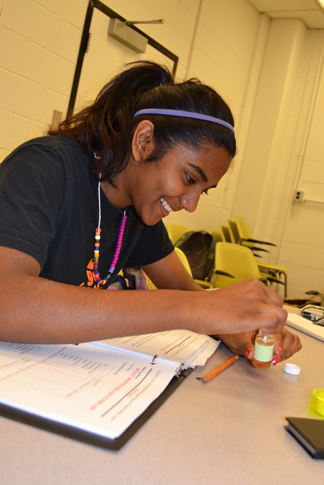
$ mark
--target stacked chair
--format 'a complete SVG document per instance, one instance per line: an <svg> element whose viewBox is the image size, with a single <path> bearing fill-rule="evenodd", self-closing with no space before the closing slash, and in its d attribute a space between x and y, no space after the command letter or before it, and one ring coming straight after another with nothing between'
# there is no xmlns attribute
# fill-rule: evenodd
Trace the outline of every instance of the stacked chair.
<svg viewBox="0 0 324 485"><path fill-rule="evenodd" d="M169 223L167 227L167 231L170 239L172 242L174 246L180 238L186 233L192 231L193 231L193 229L189 227L173 223Z"/></svg>
<svg viewBox="0 0 324 485"><path fill-rule="evenodd" d="M249 278L255 279L263 282L269 287L272 283L283 284L283 282L268 275L264 276L260 273L259 267L253 254L249 248L242 245L230 243L231 242L218 242L216 245L215 264L214 275L211 281L211 288L222 288Z"/></svg>
<svg viewBox="0 0 324 485"><path fill-rule="evenodd" d="M215 250L214 274L211 281L196 279L195 280L202 288L220 288L248 278L258 279L268 286L275 284L277 293L280 287L284 287L284 296L287 297L287 275L289 269L283 266L259 261L260 253L269 253L267 247L272 247L276 245L266 241L262 241L254 239L252 234L245 219L238 215L234 215L234 221L229 220L227 226L223 225L219 226L219 231L209 231L209 233L216 237L217 242ZM193 230L192 228L176 224L170 223L167 228L169 236L174 246L184 234ZM186 260L187 268L191 269L188 260ZM186 255L182 253L186 259Z"/></svg>
<svg viewBox="0 0 324 485"><path fill-rule="evenodd" d="M262 241L254 239L252 234L246 221L243 217L234 214L235 223L233 222L231 223L236 225L237 233L239 237L237 244L243 245L249 248L253 253L255 257L259 257L259 251L268 252L265 248L260 248L259 245L264 246L275 246L275 244L266 241ZM287 273L289 272L289 268L279 265L257 261L258 266L262 275L264 276L268 275L274 277L279 280L283 279L282 283L284 286L284 291L285 299L287 296ZM259 246L255 246L256 243Z"/></svg>
<svg viewBox="0 0 324 485"><path fill-rule="evenodd" d="M221 239L219 239L223 242L230 242L228 243L234 242L232 239L229 228L226 226L221 225L220 228Z"/></svg>
<svg viewBox="0 0 324 485"><path fill-rule="evenodd" d="M192 275L192 274L190 266L187 258L185 254L179 248L175 247L175 251L180 260L190 275L191 277ZM157 289L153 282L149 279L147 275L145 275L148 289L152 290L156 290Z"/></svg>
<svg viewBox="0 0 324 485"><path fill-rule="evenodd" d="M263 248L257 247L252 244L257 243L266 245L275 246L275 244L262 241L259 241L252 239L252 235L245 220L240 216L234 215L235 221L228 220L228 231L229 239L227 236L227 242L231 242L235 244L242 244L250 248L256 257L260 257L259 252L270 252Z"/></svg>
<svg viewBox="0 0 324 485"><path fill-rule="evenodd" d="M180 249L176 247L175 246L175 251L180 260L190 275L191 277L192 275L192 274L190 266L187 258L184 252Z"/></svg>
<svg viewBox="0 0 324 485"><path fill-rule="evenodd" d="M228 220L228 230L230 238L230 242L236 244L237 244L239 240L239 236L237 227L235 222L230 220Z"/></svg>

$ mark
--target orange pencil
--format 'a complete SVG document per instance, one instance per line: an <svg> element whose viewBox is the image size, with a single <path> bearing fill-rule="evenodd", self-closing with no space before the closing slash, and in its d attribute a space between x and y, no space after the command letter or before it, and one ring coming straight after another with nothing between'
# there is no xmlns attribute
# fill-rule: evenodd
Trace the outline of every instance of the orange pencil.
<svg viewBox="0 0 324 485"><path fill-rule="evenodd" d="M229 366L239 358L239 356L237 355L235 355L229 359L221 365L202 378L197 378L200 379L204 382L208 382L211 379Z"/></svg>

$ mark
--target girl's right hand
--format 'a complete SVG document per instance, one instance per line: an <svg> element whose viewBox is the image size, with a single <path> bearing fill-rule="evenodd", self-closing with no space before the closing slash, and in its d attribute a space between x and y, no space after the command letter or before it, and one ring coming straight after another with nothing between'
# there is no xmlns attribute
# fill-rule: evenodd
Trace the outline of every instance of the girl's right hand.
<svg viewBox="0 0 324 485"><path fill-rule="evenodd" d="M257 280L250 279L213 291L205 291L203 296L199 302L199 298L203 295L200 291L196 304L200 304L198 316L198 320L193 330L199 333L203 333L212 335L219 334L234 334L252 331L258 329L267 334L279 334L283 328L287 318L287 312L282 308L283 300L278 294Z"/></svg>

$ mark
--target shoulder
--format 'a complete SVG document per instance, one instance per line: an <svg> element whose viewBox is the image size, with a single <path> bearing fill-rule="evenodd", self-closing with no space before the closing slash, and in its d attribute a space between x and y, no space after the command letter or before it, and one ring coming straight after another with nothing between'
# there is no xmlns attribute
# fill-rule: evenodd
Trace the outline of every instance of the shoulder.
<svg viewBox="0 0 324 485"><path fill-rule="evenodd" d="M83 165L88 172L89 168L90 160L78 142L63 135L47 136L32 139L22 144L10 153L0 165L0 169L3 175L12 171L26 174L26 176L33 174L40 174L45 172L49 175L59 173L63 174L70 169L74 172L76 167L80 169Z"/></svg>
<svg viewBox="0 0 324 485"><path fill-rule="evenodd" d="M22 144L15 149L8 155L3 162L5 166L10 160L15 159L20 156L25 155L36 157L41 155L42 160L46 160L46 155L49 157L70 157L84 155L86 158L86 155L78 142L63 135L59 135L55 136L45 136L32 139Z"/></svg>

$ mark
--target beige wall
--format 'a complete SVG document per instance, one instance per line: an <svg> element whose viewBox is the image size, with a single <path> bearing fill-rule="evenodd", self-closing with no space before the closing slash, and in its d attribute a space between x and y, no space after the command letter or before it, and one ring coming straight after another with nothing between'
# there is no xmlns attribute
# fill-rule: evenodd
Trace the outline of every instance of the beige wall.
<svg viewBox="0 0 324 485"><path fill-rule="evenodd" d="M307 289L324 290L324 155L323 144L324 114L323 31L308 31L299 20L270 20L267 16L261 15L245 0L104 0L108 6L129 20L165 18L163 26L141 26L142 29L180 57L178 74L179 79L196 76L214 87L232 107L236 122L238 153L232 168L216 190L203 197L195 214L179 213L169 216L168 221L183 223L197 229L216 229L238 212L247 219L255 236L275 242L278 246L270 253L269 261L289 266L289 296L302 297ZM0 159L4 158L13 148L30 137L41 135L51 121L54 108L65 113L67 108L88 0L5 0L0 31L0 72L1 86L0 109ZM296 188L305 191L305 203L293 202L293 193Z"/></svg>
<svg viewBox="0 0 324 485"><path fill-rule="evenodd" d="M3 8L2 21L0 29L0 71L1 87L0 110L0 160L19 143L31 137L41 135L47 125L51 122L54 109L65 112L70 91L80 42L80 35L86 10L87 0L75 0L67 2L60 0L54 2L50 0L5 0Z"/></svg>
<svg viewBox="0 0 324 485"><path fill-rule="evenodd" d="M282 190L277 192L278 199L273 212L272 232L275 227L274 222L279 220L283 228L280 249L278 256L282 263L287 265L291 270L290 286L292 294L298 294L300 288L315 289L323 292L324 288L324 114L324 75L323 71L324 53L324 30L313 30L308 32L305 38L303 54L300 61L300 68L294 100L289 121L283 156L280 161L281 178L278 189L283 186ZM291 203L291 194L294 189L304 190L305 201L301 203L295 202Z"/></svg>

